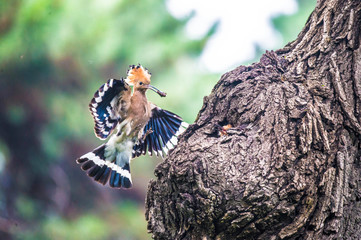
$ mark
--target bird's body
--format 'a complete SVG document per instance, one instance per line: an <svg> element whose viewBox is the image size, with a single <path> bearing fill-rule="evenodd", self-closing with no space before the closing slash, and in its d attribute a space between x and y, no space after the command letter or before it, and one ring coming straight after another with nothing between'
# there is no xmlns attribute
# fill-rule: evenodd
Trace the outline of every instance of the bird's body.
<svg viewBox="0 0 361 240"><path fill-rule="evenodd" d="M102 145L79 158L77 162L82 165L82 169L87 172L89 176L94 178L95 181L105 184L109 181L109 186L119 188L121 187L128 188L132 186L129 163L131 159L146 153L159 155L163 156L163 151L166 155L168 150L174 147L177 142L177 137L187 126L180 117L168 111L164 110L149 102L148 101L145 94L147 89L151 89L164 97L165 93L162 92L150 85L150 73L140 65L136 66L132 65L128 73L127 79L123 80L110 79L107 83L103 84L95 94L89 106L95 122L95 133L98 138L105 139L116 129L116 133L111 136L107 143ZM129 84L134 86L132 92Z"/></svg>

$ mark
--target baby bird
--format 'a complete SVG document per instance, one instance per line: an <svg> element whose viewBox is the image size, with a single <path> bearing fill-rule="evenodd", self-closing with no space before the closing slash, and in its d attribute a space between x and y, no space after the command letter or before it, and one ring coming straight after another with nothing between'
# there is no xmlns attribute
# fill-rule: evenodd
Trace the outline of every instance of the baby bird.
<svg viewBox="0 0 361 240"><path fill-rule="evenodd" d="M100 139L105 140L111 135L107 143L103 144L92 151L84 155L77 159L77 163L81 165L82 170L86 171L88 176L94 178L94 180L104 185L108 182L110 187L117 188L130 188L132 185L130 170L130 160L141 155L154 153L156 156L165 154L177 144L177 137L189 126L179 116L166 110L161 109L147 100L145 92L149 89L157 93L163 98L167 95L150 84L151 73L140 65L131 65L126 79L117 80L111 79L100 87L89 104L89 108L95 122L95 135ZM134 86L132 91L130 86Z"/></svg>

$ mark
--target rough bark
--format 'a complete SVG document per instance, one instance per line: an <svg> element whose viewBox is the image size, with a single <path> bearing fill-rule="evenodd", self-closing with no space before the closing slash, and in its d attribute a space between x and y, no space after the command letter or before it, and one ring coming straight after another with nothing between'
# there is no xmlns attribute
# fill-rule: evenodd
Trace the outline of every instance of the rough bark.
<svg viewBox="0 0 361 240"><path fill-rule="evenodd" d="M150 183L146 203L148 227L155 239L361 239L361 163L360 159L361 113L361 49L359 45L361 21L361 0L324 0L319 2L297 39L276 52L266 52L258 63L248 66L241 66L223 75L209 96L205 98L197 119L180 138L177 148L171 152L169 157L157 167L155 172L157 179ZM219 134L219 126L232 125L226 135Z"/></svg>

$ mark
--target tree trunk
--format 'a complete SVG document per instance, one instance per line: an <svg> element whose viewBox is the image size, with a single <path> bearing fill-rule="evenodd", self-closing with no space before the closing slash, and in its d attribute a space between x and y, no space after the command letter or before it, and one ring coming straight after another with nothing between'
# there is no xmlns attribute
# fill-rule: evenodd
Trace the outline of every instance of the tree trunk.
<svg viewBox="0 0 361 240"><path fill-rule="evenodd" d="M196 120L179 139L178 147L155 169L156 179L150 183L146 203L148 227L155 239L361 239L361 154L360 147L361 125L361 52L360 44L361 10L361 0L320 0L297 39L276 52L266 52L259 62L247 67L241 66L223 75L209 96L204 98L204 104ZM229 124L233 126L226 133L220 128Z"/></svg>

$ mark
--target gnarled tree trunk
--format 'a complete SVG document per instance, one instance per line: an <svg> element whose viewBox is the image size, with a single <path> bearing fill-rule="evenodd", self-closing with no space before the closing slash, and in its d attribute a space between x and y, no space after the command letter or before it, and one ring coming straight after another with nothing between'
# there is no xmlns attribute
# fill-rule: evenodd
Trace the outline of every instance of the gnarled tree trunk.
<svg viewBox="0 0 361 240"><path fill-rule="evenodd" d="M320 0L297 39L278 51L265 53L259 62L247 67L241 66L223 75L209 96L205 98L203 106L196 121L181 137L178 145L168 158L156 168L157 179L150 183L146 202L148 226L156 239L361 239L361 167L360 154L361 118L361 51L360 44L361 12L361 0ZM225 135L220 133L220 126L232 125Z"/></svg>

